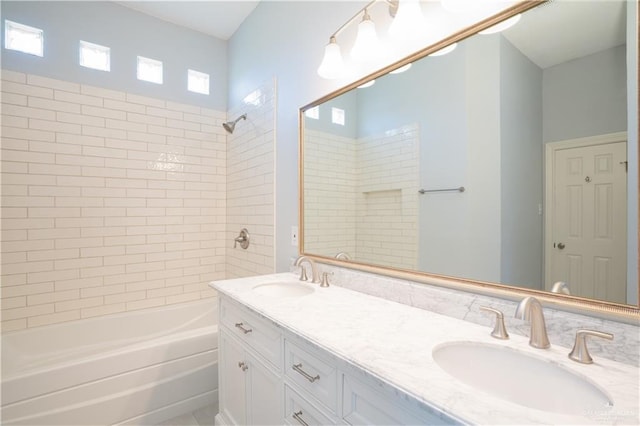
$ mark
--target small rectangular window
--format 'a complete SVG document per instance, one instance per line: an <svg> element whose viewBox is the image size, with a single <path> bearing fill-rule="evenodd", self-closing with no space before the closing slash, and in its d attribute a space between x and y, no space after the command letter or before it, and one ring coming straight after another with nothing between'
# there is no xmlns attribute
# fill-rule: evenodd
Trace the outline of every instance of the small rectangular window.
<svg viewBox="0 0 640 426"><path fill-rule="evenodd" d="M333 107L332 110L332 123L341 125L345 125L345 111L342 109L337 108Z"/></svg>
<svg viewBox="0 0 640 426"><path fill-rule="evenodd" d="M140 80L146 81L158 84L163 84L163 63L160 61L139 56L137 58L137 78Z"/></svg>
<svg viewBox="0 0 640 426"><path fill-rule="evenodd" d="M315 106L305 111L305 116L312 119L319 119L319 106Z"/></svg>
<svg viewBox="0 0 640 426"><path fill-rule="evenodd" d="M104 71L110 71L110 48L80 40L79 51L79 62L81 66Z"/></svg>
<svg viewBox="0 0 640 426"><path fill-rule="evenodd" d="M209 76L208 74L189 69L188 70L188 91L209 95Z"/></svg>
<svg viewBox="0 0 640 426"><path fill-rule="evenodd" d="M25 53L43 57L43 47L44 37L43 30L14 22L5 19L5 47L6 49L19 51Z"/></svg>

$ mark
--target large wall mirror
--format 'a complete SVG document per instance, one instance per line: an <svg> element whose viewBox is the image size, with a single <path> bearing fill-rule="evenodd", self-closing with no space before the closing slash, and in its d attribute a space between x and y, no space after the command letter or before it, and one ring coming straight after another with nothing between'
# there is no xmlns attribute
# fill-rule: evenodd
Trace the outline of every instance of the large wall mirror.
<svg viewBox="0 0 640 426"><path fill-rule="evenodd" d="M629 200L638 199L637 176L628 184L628 161L637 162L637 157L628 158L628 139L637 144L637 129L628 114L637 114L637 91L627 89L637 77L637 17L628 20L628 13L637 9L626 0L556 1L534 5L524 1L493 21L524 11L520 23L502 32L485 35L467 29L424 51L368 78L376 84L363 86L364 80L338 91L301 109L301 253L356 268L376 267L388 273L401 272L424 276L455 277L470 283L545 293L554 299L600 306L638 315L638 282L628 282L628 269L637 266L627 244L637 247L637 236L628 233ZM456 49L442 56L440 48L456 41ZM557 281L567 285L553 289ZM409 62L410 69L398 73Z"/></svg>

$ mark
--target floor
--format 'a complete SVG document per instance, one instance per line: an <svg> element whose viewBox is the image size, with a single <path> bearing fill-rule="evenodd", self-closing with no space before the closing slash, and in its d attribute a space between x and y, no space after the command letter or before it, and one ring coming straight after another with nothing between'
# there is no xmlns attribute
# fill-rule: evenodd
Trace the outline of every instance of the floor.
<svg viewBox="0 0 640 426"><path fill-rule="evenodd" d="M218 407L216 403L215 405L206 406L191 413L186 414L164 421L156 426L214 426L214 418L218 411Z"/></svg>

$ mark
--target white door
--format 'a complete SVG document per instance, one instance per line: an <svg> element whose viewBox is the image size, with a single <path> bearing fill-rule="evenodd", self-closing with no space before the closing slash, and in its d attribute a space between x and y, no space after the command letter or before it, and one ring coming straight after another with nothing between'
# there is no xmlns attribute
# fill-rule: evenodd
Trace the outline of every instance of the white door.
<svg viewBox="0 0 640 426"><path fill-rule="evenodd" d="M551 230L546 249L550 251L546 286L548 290L557 281L566 281L572 295L626 304L626 140L594 145L592 141L582 147L580 142L566 148L553 150L552 200L549 209Z"/></svg>

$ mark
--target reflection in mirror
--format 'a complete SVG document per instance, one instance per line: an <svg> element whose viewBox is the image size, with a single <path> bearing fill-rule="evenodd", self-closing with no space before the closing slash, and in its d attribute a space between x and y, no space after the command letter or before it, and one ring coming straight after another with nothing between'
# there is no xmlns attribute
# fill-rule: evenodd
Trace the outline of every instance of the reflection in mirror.
<svg viewBox="0 0 640 426"><path fill-rule="evenodd" d="M303 122L303 253L333 258L341 252L358 263L549 291L558 280L566 283L563 294L617 303L637 305L638 283L627 283L627 79L636 78L636 65L628 69L626 47L628 37L634 37L635 30L626 32L627 1L554 1L527 11L517 25L501 33L473 36L458 43L456 49L444 55L428 56L414 62L407 71L378 77L373 86L353 89L305 110Z"/></svg>

